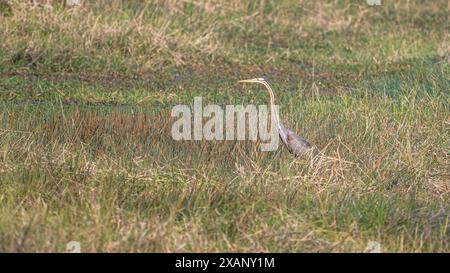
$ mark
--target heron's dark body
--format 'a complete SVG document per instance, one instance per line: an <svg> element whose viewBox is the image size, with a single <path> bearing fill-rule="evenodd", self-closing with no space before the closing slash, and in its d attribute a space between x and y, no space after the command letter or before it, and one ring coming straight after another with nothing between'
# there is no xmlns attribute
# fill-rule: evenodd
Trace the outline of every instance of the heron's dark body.
<svg viewBox="0 0 450 273"><path fill-rule="evenodd" d="M289 152L296 156L306 156L310 154L312 149L312 147L310 143L303 138L292 131L284 127L280 127L279 130L281 131L279 135L281 139L286 146Z"/></svg>

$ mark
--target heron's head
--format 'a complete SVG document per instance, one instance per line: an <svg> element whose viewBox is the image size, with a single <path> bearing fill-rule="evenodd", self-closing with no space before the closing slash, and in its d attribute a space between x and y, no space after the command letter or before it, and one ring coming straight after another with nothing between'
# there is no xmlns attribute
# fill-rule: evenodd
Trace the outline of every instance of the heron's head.
<svg viewBox="0 0 450 273"><path fill-rule="evenodd" d="M254 78L252 79L243 80L237 81L240 83L263 83L267 81L263 78Z"/></svg>

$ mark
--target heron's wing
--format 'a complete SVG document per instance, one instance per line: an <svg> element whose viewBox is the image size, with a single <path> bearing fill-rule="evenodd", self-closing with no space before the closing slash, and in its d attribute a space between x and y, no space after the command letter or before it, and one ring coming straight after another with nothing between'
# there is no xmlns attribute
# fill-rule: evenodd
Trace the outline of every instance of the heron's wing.
<svg viewBox="0 0 450 273"><path fill-rule="evenodd" d="M311 152L311 148L312 148L311 144L306 140L292 131L286 128L282 128L283 132L283 134L279 133L282 140L283 141L290 152L297 156L304 155L305 155ZM282 136L286 136L285 138Z"/></svg>

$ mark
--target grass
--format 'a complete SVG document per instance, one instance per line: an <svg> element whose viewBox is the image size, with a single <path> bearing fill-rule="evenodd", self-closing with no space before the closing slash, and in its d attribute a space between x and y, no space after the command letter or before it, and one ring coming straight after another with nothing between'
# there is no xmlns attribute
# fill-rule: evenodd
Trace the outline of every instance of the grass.
<svg viewBox="0 0 450 273"><path fill-rule="evenodd" d="M82 251L120 252L250 251L261 252L363 252L369 241L378 241L385 252L450 252L450 185L448 137L450 111L449 107L450 43L447 1L403 1L368 7L363 1L331 1L320 3L309 1L227 1L152 1L141 3L129 1L87 1L83 7L71 9L31 7L21 1L11 1L11 10L0 16L0 211L0 252L38 252L63 251L70 240L80 241ZM247 141L172 141L170 110L174 104L192 104L194 96L203 96L203 104L262 104L267 101L266 94L256 87L237 85L236 80L264 76L273 83L284 124L314 142L328 157L318 170L309 170L307 162L294 159L284 147L275 152L260 152L258 143Z"/></svg>

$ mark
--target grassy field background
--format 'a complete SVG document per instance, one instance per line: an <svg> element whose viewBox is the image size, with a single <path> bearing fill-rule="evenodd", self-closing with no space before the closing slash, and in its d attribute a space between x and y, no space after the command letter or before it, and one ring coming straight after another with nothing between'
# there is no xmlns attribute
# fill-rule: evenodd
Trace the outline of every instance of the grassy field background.
<svg viewBox="0 0 450 273"><path fill-rule="evenodd" d="M179 252L189 251L364 252L369 241L378 241L385 252L448 252L450 237L449 105L450 45L449 1L382 1L382 6L368 6L365 1L171 1L85 1L83 6L72 9L33 7L26 1L10 1L11 10L0 4L0 248L2 252L35 252L64 251L68 241L80 241L82 252ZM194 96L203 96L203 104L265 104L268 96L258 86L239 86L236 80L264 76L273 84L284 123L320 148L327 157L319 169L310 170L307 162L294 159L283 146L277 152L260 152L258 143L247 141L208 142L202 141L172 141L170 109L177 104L192 104Z"/></svg>

